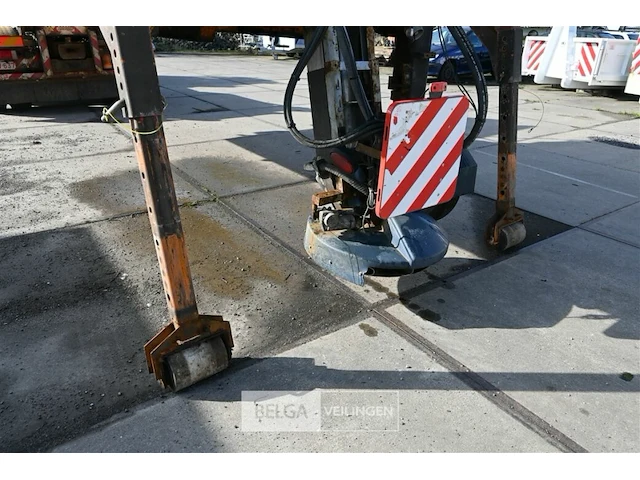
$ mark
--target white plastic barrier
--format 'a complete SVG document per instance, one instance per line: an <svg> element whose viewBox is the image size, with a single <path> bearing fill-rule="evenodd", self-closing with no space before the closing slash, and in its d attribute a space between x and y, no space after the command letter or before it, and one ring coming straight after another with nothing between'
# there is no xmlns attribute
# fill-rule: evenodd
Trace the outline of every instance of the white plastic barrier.
<svg viewBox="0 0 640 480"><path fill-rule="evenodd" d="M573 38L575 38L577 27L553 27L551 32L547 39L545 50L541 57L539 65L535 73L534 82L538 84L543 84L560 85L567 72L567 64L568 58L573 50Z"/></svg>
<svg viewBox="0 0 640 480"><path fill-rule="evenodd" d="M636 95L640 95L640 36L635 45L634 51L632 55L631 64L629 69L629 73L627 81L625 88L625 93Z"/></svg>
<svg viewBox="0 0 640 480"><path fill-rule="evenodd" d="M599 47L595 56L591 56L591 49L589 45L583 46L579 55L576 48L575 54L579 61L585 60L583 70L589 86L596 88L614 86L625 87L628 77L631 60L635 45L634 40L610 39L603 38L601 39L595 39ZM586 43L581 39L575 39L576 46L580 43ZM576 64L578 71L579 75L582 63Z"/></svg>
<svg viewBox="0 0 640 480"><path fill-rule="evenodd" d="M534 79L535 83L556 85L560 84L563 88L580 89L616 87L622 87L626 85L633 52L637 42L632 40L601 38L586 38L576 37L576 27L554 27L547 41L545 50L541 57Z"/></svg>
<svg viewBox="0 0 640 480"><path fill-rule="evenodd" d="M563 88L576 89L587 89L590 87L589 83L593 76L594 68L597 62L600 49L599 39L595 38L574 38L574 47L567 55L567 67L565 76L562 80L561 85Z"/></svg>
<svg viewBox="0 0 640 480"><path fill-rule="evenodd" d="M547 37L539 36L526 36L523 51L521 67L521 76L527 76L534 75L538 69L544 52L546 48L547 41Z"/></svg>

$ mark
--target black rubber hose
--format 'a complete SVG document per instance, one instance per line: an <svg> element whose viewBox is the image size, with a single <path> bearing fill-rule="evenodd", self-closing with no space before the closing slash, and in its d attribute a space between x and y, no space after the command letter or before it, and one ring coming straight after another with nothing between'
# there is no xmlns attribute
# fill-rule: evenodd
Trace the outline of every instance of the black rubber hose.
<svg viewBox="0 0 640 480"><path fill-rule="evenodd" d="M318 163L318 168L322 170L337 176L341 178L346 182L357 190L364 195L368 196L369 192L368 188L347 174L343 172L338 168L331 164L326 162L321 162L323 163Z"/></svg>
<svg viewBox="0 0 640 480"><path fill-rule="evenodd" d="M376 117L366 97L366 94L357 70L357 64L354 57L352 45L346 27L338 27L337 31L339 42L339 47L343 56L346 69L349 76L349 80L350 86L356 98L359 107L364 118L368 121Z"/></svg>
<svg viewBox="0 0 640 480"><path fill-rule="evenodd" d="M478 103L475 121L471 130L464 140L464 148L468 148L478 136L484 125L487 115L488 103L487 105L488 94L486 80L481 65L481 63L474 48L470 43L463 28L454 26L448 28L462 52L465 59L471 67L478 98Z"/></svg>
<svg viewBox="0 0 640 480"><path fill-rule="evenodd" d="M330 148L339 146L356 141L379 132L383 125L381 121L373 120L366 123L346 135L334 139L324 140L316 140L308 138L297 129L293 120L292 111L292 105L293 93L302 73L307 65L310 59L321 43L328 27L317 27L309 45L300 59L293 72L288 83L285 93L284 104L284 116L287 127L296 140L303 145L313 148Z"/></svg>

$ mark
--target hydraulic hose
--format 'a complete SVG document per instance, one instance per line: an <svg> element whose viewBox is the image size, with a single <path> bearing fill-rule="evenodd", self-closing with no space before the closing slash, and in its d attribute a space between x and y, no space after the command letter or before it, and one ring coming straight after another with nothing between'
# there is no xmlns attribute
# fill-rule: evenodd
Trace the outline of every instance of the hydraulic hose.
<svg viewBox="0 0 640 480"><path fill-rule="evenodd" d="M357 69L357 65L353 54L353 50L346 27L337 28L337 33L339 40L339 47L341 51L349 78L350 85L362 114L367 121L373 119L375 116L368 101L361 81Z"/></svg>
<svg viewBox="0 0 640 480"><path fill-rule="evenodd" d="M469 41L465 32L461 27L454 26L448 28L460 48L465 59L471 67L478 98L478 103L475 121L471 130L464 140L463 147L468 148L475 140L483 127L486 120L488 104L487 104L488 94L486 80L484 76L480 61L475 50Z"/></svg>
<svg viewBox="0 0 640 480"><path fill-rule="evenodd" d="M327 162L323 162L318 164L318 168L341 178L347 183L364 195L368 196L369 192L368 188L364 185L359 182L352 177L345 173L335 166Z"/></svg>
<svg viewBox="0 0 640 480"><path fill-rule="evenodd" d="M300 77L312 56L320 45L326 32L328 27L317 27L309 45L300 59L293 72L288 83L285 93L284 104L284 116L287 127L296 140L303 145L313 148L330 148L339 146L356 141L379 132L382 128L382 122L376 119L369 119L366 123L354 130L344 135L337 138L325 140L317 140L308 138L297 129L293 120L292 111L292 104L293 94ZM345 58L345 65L349 62Z"/></svg>

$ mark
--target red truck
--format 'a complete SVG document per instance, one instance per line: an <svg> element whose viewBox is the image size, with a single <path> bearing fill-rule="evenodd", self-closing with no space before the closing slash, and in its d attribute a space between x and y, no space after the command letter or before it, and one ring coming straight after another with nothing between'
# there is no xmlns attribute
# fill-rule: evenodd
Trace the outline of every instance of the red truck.
<svg viewBox="0 0 640 480"><path fill-rule="evenodd" d="M28 106L55 103L104 101L110 101L118 97L110 54L98 27L74 26L26 26L12 27L0 26L0 110L6 109L8 104L14 109Z"/></svg>

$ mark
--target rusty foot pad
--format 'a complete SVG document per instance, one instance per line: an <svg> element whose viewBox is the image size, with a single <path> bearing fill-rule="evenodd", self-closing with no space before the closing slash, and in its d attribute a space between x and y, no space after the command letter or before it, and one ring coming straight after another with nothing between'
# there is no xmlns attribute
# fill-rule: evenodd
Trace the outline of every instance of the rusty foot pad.
<svg viewBox="0 0 640 480"><path fill-rule="evenodd" d="M230 325L219 316L200 315L196 318L182 323L177 329L173 323L167 325L146 344L144 348L149 370L164 387L168 387L175 391L185 388L226 368L231 355L233 344Z"/></svg>
<svg viewBox="0 0 640 480"><path fill-rule="evenodd" d="M417 272L441 260L446 254L449 243L445 233L430 216L422 212L414 212L395 217L385 222L384 231L370 230L351 230L323 231L319 223L310 218L307 223L305 238L305 249L311 258L320 266L332 274L358 285L364 285L364 275L397 276Z"/></svg>

